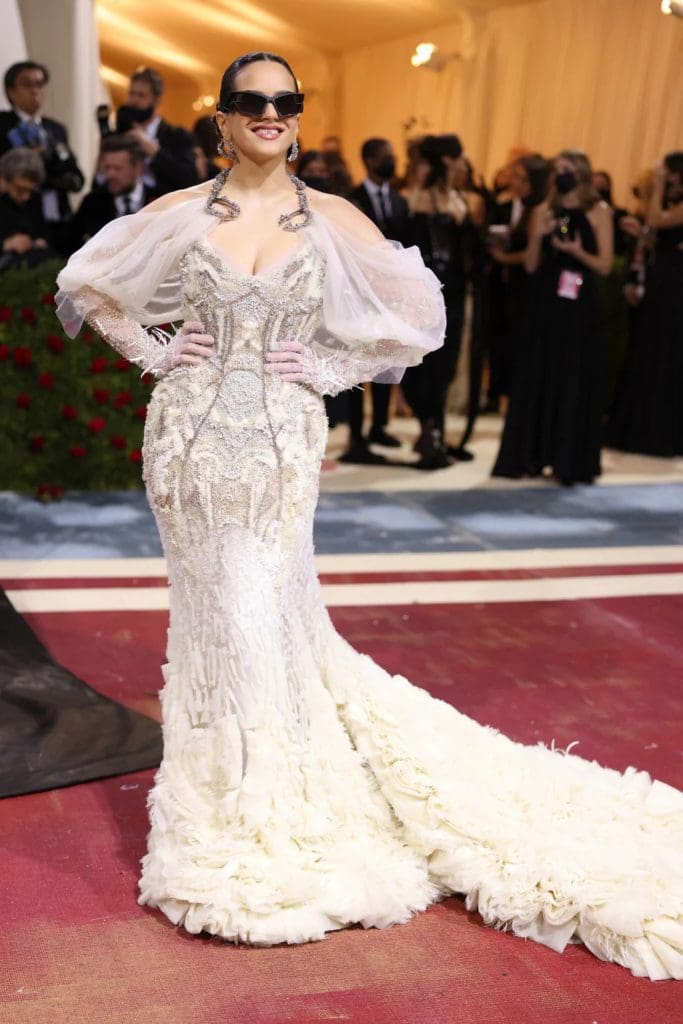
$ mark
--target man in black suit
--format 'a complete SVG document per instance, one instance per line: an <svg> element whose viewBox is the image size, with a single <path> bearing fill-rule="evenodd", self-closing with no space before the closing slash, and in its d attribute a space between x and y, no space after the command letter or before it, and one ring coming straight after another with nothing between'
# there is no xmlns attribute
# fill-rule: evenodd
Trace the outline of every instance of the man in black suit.
<svg viewBox="0 0 683 1024"><path fill-rule="evenodd" d="M386 139L372 138L365 141L361 149L361 155L367 174L361 185L354 189L349 198L364 213L376 223L386 238L402 242L406 239L408 219L408 203L390 184L395 174L396 160L390 143ZM390 385L373 382L371 386L372 404L372 426L366 439L363 432L363 412L364 392L360 389L353 389L349 394L349 416L350 438L348 450L341 456L340 461L355 463L384 463L386 458L371 451L369 445L374 444L387 447L400 447L400 441L387 432L390 392Z"/></svg>
<svg viewBox="0 0 683 1024"><path fill-rule="evenodd" d="M124 136L111 135L103 139L100 152L99 167L105 184L96 187L84 197L69 227L69 253L76 250L95 234L107 223L118 217L138 212L144 206L154 198L150 190L143 181L145 166L144 156L136 142Z"/></svg>
<svg viewBox="0 0 683 1024"><path fill-rule="evenodd" d="M41 111L49 78L47 67L33 61L23 61L10 66L4 76L5 93L13 109L0 112L0 156L12 148L29 148L39 152L45 168L45 180L41 188L41 200L44 218L54 225L64 224L71 216L69 193L80 191L84 183L83 175L70 148L65 127L58 121L42 116Z"/></svg>
<svg viewBox="0 0 683 1024"><path fill-rule="evenodd" d="M39 154L30 148L15 147L0 157L0 271L20 266L31 268L48 259L55 259L58 255L51 245L51 230L43 216L39 190L45 175L43 164Z"/></svg>
<svg viewBox="0 0 683 1024"><path fill-rule="evenodd" d="M350 194L351 201L378 225L385 237L403 243L406 237L408 218L408 203L390 184L395 175L396 161L391 144L386 140L377 137L364 141L361 151L361 156L367 172L365 180Z"/></svg>
<svg viewBox="0 0 683 1024"><path fill-rule="evenodd" d="M194 149L195 141L188 130L169 124L158 115L157 110L163 96L164 84L160 75L151 68L140 68L131 77L127 104L118 109L117 116L117 134L124 134L138 145L142 152L145 160L143 180L155 198L175 190L188 187L198 183Z"/></svg>

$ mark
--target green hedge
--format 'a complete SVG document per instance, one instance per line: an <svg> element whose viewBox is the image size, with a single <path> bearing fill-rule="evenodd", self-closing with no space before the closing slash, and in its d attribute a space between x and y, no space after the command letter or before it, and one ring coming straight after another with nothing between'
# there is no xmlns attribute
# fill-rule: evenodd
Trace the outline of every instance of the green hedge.
<svg viewBox="0 0 683 1024"><path fill-rule="evenodd" d="M31 493L43 500L51 500L71 489L132 489L141 487L141 447L146 407L154 380L123 359L86 326L73 341L64 334L54 311L55 279L61 264L51 262L33 270L11 270L0 275L0 427L3 436L0 446L0 489Z"/></svg>

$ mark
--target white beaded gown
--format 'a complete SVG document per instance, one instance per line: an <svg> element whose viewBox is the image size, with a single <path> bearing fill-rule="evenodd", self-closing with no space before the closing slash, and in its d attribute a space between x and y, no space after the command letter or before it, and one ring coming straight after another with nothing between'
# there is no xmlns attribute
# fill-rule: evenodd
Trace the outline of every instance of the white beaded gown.
<svg viewBox="0 0 683 1024"><path fill-rule="evenodd" d="M683 977L683 794L632 769L623 774L545 747L526 747L467 717L353 650L335 631L322 601L313 561L312 526L327 428L321 392L338 390L403 362L416 362L443 330L439 291L414 252L362 245L319 213L297 234L298 248L281 263L252 278L224 261L209 240L214 221L203 213L204 190L183 192L171 205L115 221L78 252L60 276L62 316L73 332L84 315L126 356L150 367L160 342L138 326L170 319L200 320L216 340L215 353L200 366L178 366L157 383L150 403L144 441L144 479L166 554L170 588L170 623L162 702L164 754L149 800L151 827L140 882L140 902L161 909L175 924L250 944L302 943L353 923L379 927L400 923L448 893L462 893L487 923L562 950L570 941L581 941L598 956L652 978ZM288 383L264 369L264 353L292 336L318 349L315 386Z"/></svg>

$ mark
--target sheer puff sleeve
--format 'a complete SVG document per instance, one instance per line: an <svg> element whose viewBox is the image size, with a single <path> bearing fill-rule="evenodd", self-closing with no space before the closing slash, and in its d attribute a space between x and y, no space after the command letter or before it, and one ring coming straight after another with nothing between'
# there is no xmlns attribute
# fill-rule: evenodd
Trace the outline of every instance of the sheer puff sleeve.
<svg viewBox="0 0 683 1024"><path fill-rule="evenodd" d="M133 215L117 218L106 225L69 259L57 278L57 314L67 334L74 338L85 320L92 325L119 353L145 371L159 375L163 372L164 360L170 336L159 330L146 331L143 326L159 325L183 318L183 303L179 271L180 258L190 245L204 235L213 222L204 210L205 190L200 187L170 194Z"/></svg>
<svg viewBox="0 0 683 1024"><path fill-rule="evenodd" d="M386 241L372 222L348 202L336 198L317 195L313 205L314 215L308 230L325 259L325 277L321 328L314 339L313 349L321 380L321 390L331 395L368 379L388 383L400 381L405 368L420 363L425 355L443 345L446 321L440 281L424 264L417 247L405 249L397 243Z"/></svg>

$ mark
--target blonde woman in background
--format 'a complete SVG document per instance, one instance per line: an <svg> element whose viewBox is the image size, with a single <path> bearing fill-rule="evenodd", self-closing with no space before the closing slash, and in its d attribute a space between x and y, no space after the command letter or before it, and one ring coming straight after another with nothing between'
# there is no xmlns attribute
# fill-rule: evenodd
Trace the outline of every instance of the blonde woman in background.
<svg viewBox="0 0 683 1024"><path fill-rule="evenodd" d="M549 472L561 484L590 483L600 474L601 423L604 355L600 319L600 302L597 276L609 274L613 258L612 210L599 197L592 183L592 170L587 156L578 150L565 150L555 159L548 199L533 209L523 265L531 278L505 427L493 475L515 478Z"/></svg>

